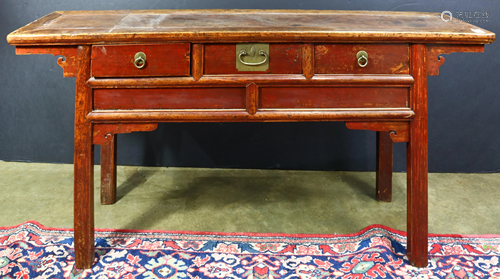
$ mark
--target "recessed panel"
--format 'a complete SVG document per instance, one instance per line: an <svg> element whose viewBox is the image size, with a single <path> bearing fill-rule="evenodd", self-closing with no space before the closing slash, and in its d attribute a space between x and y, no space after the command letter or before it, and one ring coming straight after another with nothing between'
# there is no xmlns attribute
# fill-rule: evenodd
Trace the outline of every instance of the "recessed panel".
<svg viewBox="0 0 500 279"><path fill-rule="evenodd" d="M259 94L259 108L354 108L397 108L408 107L408 98L409 88L361 88L349 87L345 88L331 87L298 88L284 87L275 88L269 87L267 88L261 88Z"/></svg>
<svg viewBox="0 0 500 279"><path fill-rule="evenodd" d="M94 89L94 109L169 109L230 109L245 108L245 88L170 88L166 89Z"/></svg>

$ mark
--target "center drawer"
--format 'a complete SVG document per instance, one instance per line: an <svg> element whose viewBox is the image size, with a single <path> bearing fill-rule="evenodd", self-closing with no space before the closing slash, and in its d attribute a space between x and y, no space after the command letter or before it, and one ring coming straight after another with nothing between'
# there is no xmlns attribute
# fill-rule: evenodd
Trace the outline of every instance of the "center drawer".
<svg viewBox="0 0 500 279"><path fill-rule="evenodd" d="M302 65L301 44L287 44L271 43L269 46L269 52L268 56L269 62L269 68L265 71L242 71L238 70L236 61L237 57L237 44L206 44L204 47L204 74L208 75L231 74L302 74Z"/></svg>

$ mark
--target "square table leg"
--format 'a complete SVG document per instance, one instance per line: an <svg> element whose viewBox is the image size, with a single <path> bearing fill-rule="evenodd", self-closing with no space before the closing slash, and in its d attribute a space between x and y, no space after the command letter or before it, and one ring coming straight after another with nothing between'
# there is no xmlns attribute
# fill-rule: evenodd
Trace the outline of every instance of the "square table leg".
<svg viewBox="0 0 500 279"><path fill-rule="evenodd" d="M420 267L426 267L428 264L428 194L427 190L428 180L428 149L427 126L427 89L426 46L422 44L414 44L411 48L411 70L415 81L413 86L410 91L411 107L415 113L415 117L410 124L410 137L407 147L407 255L410 262L413 266Z"/></svg>
<svg viewBox="0 0 500 279"><path fill-rule="evenodd" d="M376 194L377 200L385 202L390 202L392 198L392 181L393 159L393 142L390 136L390 132L376 132L377 149L376 152Z"/></svg>
<svg viewBox="0 0 500 279"><path fill-rule="evenodd" d="M101 162L101 204L114 204L116 201L116 194L117 180L116 182L117 172L116 168L117 164L117 135L113 134L109 136L111 137L107 143L101 145L101 154L100 158Z"/></svg>
<svg viewBox="0 0 500 279"><path fill-rule="evenodd" d="M92 123L85 118L92 106L92 90L85 84L90 76L90 62L91 46L79 46L77 51L78 67L76 85L75 108L75 135L74 158L74 231L75 263L77 269L88 269L92 267L94 260L94 201L93 186L94 148L92 141Z"/></svg>

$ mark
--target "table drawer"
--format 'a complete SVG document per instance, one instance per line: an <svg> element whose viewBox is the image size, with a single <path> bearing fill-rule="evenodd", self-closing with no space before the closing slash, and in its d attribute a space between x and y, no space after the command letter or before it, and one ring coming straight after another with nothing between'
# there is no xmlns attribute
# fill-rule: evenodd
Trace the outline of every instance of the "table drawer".
<svg viewBox="0 0 500 279"><path fill-rule="evenodd" d="M107 109L245 109L245 88L164 88L158 89L94 89L94 109L106 110Z"/></svg>
<svg viewBox="0 0 500 279"><path fill-rule="evenodd" d="M315 46L315 74L409 74L409 46L406 44L319 44ZM357 53L364 50L368 55L368 62L365 67L361 67L358 63ZM362 59L360 64L364 64Z"/></svg>
<svg viewBox="0 0 500 279"><path fill-rule="evenodd" d="M225 74L302 74L301 48L301 44L269 44L269 68L265 71L239 71L236 66L236 51L236 44L206 44L204 47L204 74L208 75Z"/></svg>
<svg viewBox="0 0 500 279"><path fill-rule="evenodd" d="M97 45L92 47L92 64L91 69L93 77L132 77L155 76L190 76L190 43L173 43L171 44L143 45ZM140 52L145 53L145 63L143 67L139 68L134 64L135 60L135 55Z"/></svg>
<svg viewBox="0 0 500 279"><path fill-rule="evenodd" d="M259 108L312 108L397 108L408 107L409 88L388 88L384 87L376 88L334 87L301 88L285 87L270 87L268 88L261 88L259 94Z"/></svg>

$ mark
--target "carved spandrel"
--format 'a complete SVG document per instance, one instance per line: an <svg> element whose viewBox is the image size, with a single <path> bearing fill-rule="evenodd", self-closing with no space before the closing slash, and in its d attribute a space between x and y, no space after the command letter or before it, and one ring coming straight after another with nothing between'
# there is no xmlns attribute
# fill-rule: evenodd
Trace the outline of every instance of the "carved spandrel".
<svg viewBox="0 0 500 279"><path fill-rule="evenodd" d="M139 124L94 124L93 131L93 144L97 145L101 145L106 144L112 139L112 135L124 133L127 133L143 131L152 131L156 129L158 125L157 123L143 123Z"/></svg>
<svg viewBox="0 0 500 279"><path fill-rule="evenodd" d="M64 77L76 77L77 69L77 46L72 46L70 47L16 47L16 54L19 55L42 54L51 54L55 56L63 56L58 58L57 62L59 66L63 67L63 73Z"/></svg>
<svg viewBox="0 0 500 279"><path fill-rule="evenodd" d="M377 131L382 132L388 132L393 142L409 142L409 128L410 122L345 122L346 126L350 129L365 130Z"/></svg>
<svg viewBox="0 0 500 279"><path fill-rule="evenodd" d="M449 54L455 52L484 52L484 45L450 45L442 44L444 45L436 44L431 44L427 45L427 49L428 47L427 56L427 75L439 75L439 68L445 61L445 57L439 55L445 54Z"/></svg>

